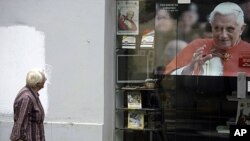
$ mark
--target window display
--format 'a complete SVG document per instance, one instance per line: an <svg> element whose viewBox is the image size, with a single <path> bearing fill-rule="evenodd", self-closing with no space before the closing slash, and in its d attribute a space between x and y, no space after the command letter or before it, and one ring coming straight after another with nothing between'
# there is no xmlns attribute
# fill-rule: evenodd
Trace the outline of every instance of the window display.
<svg viewBox="0 0 250 141"><path fill-rule="evenodd" d="M117 58L117 79L117 83L141 83L145 81L148 77L148 60L146 55L118 55Z"/></svg>
<svg viewBox="0 0 250 141"><path fill-rule="evenodd" d="M119 90L124 87L135 88L144 88L146 80L150 79L155 80L154 93L159 98L161 119L159 133L148 129L150 116L144 113L144 128L136 132L132 131L128 135L127 130L121 132L122 136L116 140L131 141L137 140L140 135L146 136L143 140L157 141L164 140L185 140L187 136L192 140L229 140L228 130L224 132L229 126L236 123L236 118L239 118L237 91L237 75L240 71L246 73L246 77L247 83L250 79L250 37L249 33L250 19L250 0L192 0L188 3L183 3L178 0L117 0L117 48L116 52L117 60L117 67L116 71L117 81L117 89L118 93L123 93ZM127 2L132 3L136 1L137 8L134 8L134 21L139 21L136 25L137 31L131 31L122 29L119 23L119 18L127 12L121 12L121 5ZM133 35L132 47L124 47L125 42L124 37ZM122 126L127 126L128 111L124 112ZM246 91L246 99L249 99L249 92ZM148 98L145 102L149 102L153 99ZM233 97L233 100L228 98L228 96ZM139 72L144 72L142 76ZM119 101L124 101L123 97ZM223 127L223 132L219 129ZM120 57L125 60L121 61Z"/></svg>

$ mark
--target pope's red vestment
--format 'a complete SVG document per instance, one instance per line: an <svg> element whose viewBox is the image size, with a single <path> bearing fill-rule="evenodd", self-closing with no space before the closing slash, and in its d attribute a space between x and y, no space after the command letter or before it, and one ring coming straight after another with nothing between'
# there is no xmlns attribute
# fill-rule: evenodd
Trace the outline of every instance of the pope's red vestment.
<svg viewBox="0 0 250 141"><path fill-rule="evenodd" d="M237 72L246 72L248 77L249 75L250 77L250 66L245 65L244 67L241 63L239 63L240 58L245 58L246 63L248 57L250 61L250 45L249 43L242 40L235 46L229 48L223 52L222 62L223 66L223 75L226 76L237 76ZM165 68L164 74L169 74L178 69L186 66L191 63L193 55L197 49L203 46L204 45L206 45L205 50L204 49L205 54L211 54L211 50L213 50L215 46L214 40L210 39L198 39L193 41L178 54L176 58L171 61Z"/></svg>

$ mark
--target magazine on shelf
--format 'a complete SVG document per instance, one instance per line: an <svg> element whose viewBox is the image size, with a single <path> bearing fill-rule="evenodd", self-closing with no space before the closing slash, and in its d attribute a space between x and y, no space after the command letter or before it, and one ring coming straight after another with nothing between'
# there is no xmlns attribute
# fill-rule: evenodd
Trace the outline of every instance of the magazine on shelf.
<svg viewBox="0 0 250 141"><path fill-rule="evenodd" d="M128 92L127 95L127 100L128 108L133 109L141 109L142 107L141 93L138 91L134 91L132 92Z"/></svg>
<svg viewBox="0 0 250 141"><path fill-rule="evenodd" d="M154 38L155 34L153 30L151 31L145 31L142 36L140 47L143 48L153 48L154 46L153 47L154 43Z"/></svg>
<svg viewBox="0 0 250 141"><path fill-rule="evenodd" d="M217 127L216 125L216 129L218 133L220 133L229 134L230 133L230 129L229 126L222 125L218 125Z"/></svg>
<svg viewBox="0 0 250 141"><path fill-rule="evenodd" d="M236 120L236 124L239 125L250 125L250 99L242 99L238 101L237 115Z"/></svg>
<svg viewBox="0 0 250 141"><path fill-rule="evenodd" d="M122 48L125 49L136 49L136 37L134 36L128 36L124 35L123 37L122 35Z"/></svg>
<svg viewBox="0 0 250 141"><path fill-rule="evenodd" d="M144 127L144 114L142 112L136 111L129 111L128 114L128 128L133 129L143 129Z"/></svg>
<svg viewBox="0 0 250 141"><path fill-rule="evenodd" d="M139 31L139 1L117 1L117 35L138 35Z"/></svg>

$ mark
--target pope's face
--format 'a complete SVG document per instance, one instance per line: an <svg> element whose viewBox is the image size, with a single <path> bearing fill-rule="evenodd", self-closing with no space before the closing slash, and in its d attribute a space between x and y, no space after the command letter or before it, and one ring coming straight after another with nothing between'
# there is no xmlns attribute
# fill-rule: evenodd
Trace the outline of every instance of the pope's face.
<svg viewBox="0 0 250 141"><path fill-rule="evenodd" d="M215 20L211 23L212 27L212 30L213 38L217 47L221 49L225 49L233 46L238 42L243 31L244 27L237 24L236 19L237 19L235 15L234 14L224 15L219 14L215 14L214 19Z"/></svg>
<svg viewBox="0 0 250 141"><path fill-rule="evenodd" d="M127 14L127 18L130 20L132 20L134 15L133 11L128 11Z"/></svg>

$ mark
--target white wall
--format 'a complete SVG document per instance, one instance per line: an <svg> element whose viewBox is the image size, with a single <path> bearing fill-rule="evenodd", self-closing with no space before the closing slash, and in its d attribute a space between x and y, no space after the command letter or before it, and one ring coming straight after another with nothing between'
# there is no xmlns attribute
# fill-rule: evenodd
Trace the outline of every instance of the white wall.
<svg viewBox="0 0 250 141"><path fill-rule="evenodd" d="M112 96L113 92L112 80L114 38L105 38L105 35L112 35L112 28L116 25L110 25L109 21L105 21L105 16L112 16L113 9L105 10L105 7L108 8L115 6L114 0L97 0L93 1L87 0L44 0L40 1L36 0L0 0L0 26L4 27L16 25L22 25L34 27L39 31L43 32L45 36L45 63L51 65L52 69L51 76L51 84L47 86L48 92L48 112L46 116L46 121L52 124L56 122L60 125L67 125L58 127L67 128L72 131L80 125L82 133L73 139L83 140L83 137L88 136L88 141L101 140L101 136L105 140L110 141L112 137L112 115L104 113L108 112L112 114L112 108L113 98L104 98L107 96ZM46 136L51 136L49 129L55 133L58 128L46 127ZM8 124L0 121L0 133L2 141L2 135L9 136L1 133L7 131L1 125ZM60 138L49 138L48 141L52 140L56 141ZM110 30L104 31L108 24ZM107 131L103 133L103 126ZM66 135L61 132L63 136L67 139ZM20 86L8 86L18 88ZM107 56L104 53L109 52ZM104 115L109 117L104 118Z"/></svg>
<svg viewBox="0 0 250 141"><path fill-rule="evenodd" d="M45 41L44 35L42 32L38 31L33 27L23 26L10 26L8 27L0 27L0 59L0 87L0 113L9 114L13 114L13 102L17 93L25 84L25 77L27 73L31 68L35 67L42 68L46 68L45 59L45 49L44 45ZM46 114L48 107L47 92L47 86L42 91L38 92L42 95L40 98L43 103L44 108Z"/></svg>

